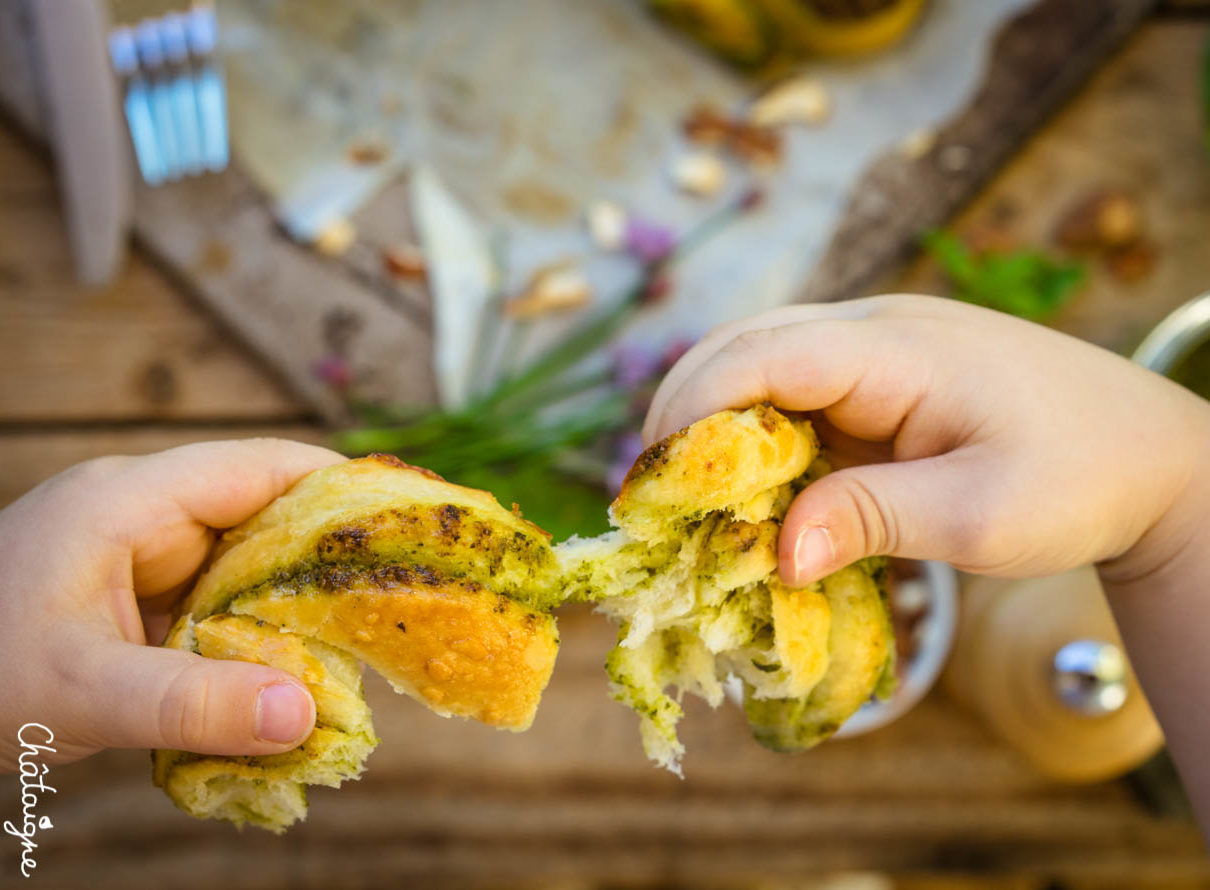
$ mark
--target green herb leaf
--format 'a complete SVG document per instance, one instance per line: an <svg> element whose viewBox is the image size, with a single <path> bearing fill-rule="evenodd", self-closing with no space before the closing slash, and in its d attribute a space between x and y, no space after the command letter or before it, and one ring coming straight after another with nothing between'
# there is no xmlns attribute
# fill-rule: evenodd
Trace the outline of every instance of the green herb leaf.
<svg viewBox="0 0 1210 890"><path fill-rule="evenodd" d="M939 263L952 285L954 298L1032 320L1041 320L1053 314L1069 300L1085 279L1086 271L1082 264L1056 260L1036 250L1027 249L1003 253L974 254L958 237L943 231L931 231L923 237L923 245Z"/></svg>

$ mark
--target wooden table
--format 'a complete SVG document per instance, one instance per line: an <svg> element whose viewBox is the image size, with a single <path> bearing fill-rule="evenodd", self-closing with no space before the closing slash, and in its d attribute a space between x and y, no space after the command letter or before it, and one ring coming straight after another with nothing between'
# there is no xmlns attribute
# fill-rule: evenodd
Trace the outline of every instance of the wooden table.
<svg viewBox="0 0 1210 890"><path fill-rule="evenodd" d="M751 742L740 713L689 707L685 782L658 772L642 759L631 714L606 699L600 664L612 634L601 620L575 610L561 619L563 650L542 711L532 732L516 737L437 718L371 681L369 692L383 742L363 780L338 792L313 792L311 820L282 838L191 821L150 786L146 752L116 750L52 772L59 793L44 809L56 826L44 834L36 877L44 887L418 887L523 887L880 888L1210 888L1210 870L1197 832L1189 823L1151 817L1122 782L1070 789L1046 782L939 691L891 729L792 758L773 756ZM0 128L0 505L67 465L100 454L145 452L200 439L270 435L322 440L318 423L168 279L136 252L118 282L101 292L74 287L53 180L44 161L22 141ZM995 226L1027 241L1044 240L1065 200L1100 184L1134 187L1142 197L1161 258L1153 275L1127 286L1098 269L1087 292L1057 320L1060 327L1123 350L1170 308L1210 286L1210 168L1194 91L1210 29L1205 19L1171 13L1147 25L956 221L961 229ZM887 287L933 289L936 271L919 262ZM0 887L18 886L15 845L6 837L0 853ZM15 780L0 779L0 819L17 815L19 793Z"/></svg>

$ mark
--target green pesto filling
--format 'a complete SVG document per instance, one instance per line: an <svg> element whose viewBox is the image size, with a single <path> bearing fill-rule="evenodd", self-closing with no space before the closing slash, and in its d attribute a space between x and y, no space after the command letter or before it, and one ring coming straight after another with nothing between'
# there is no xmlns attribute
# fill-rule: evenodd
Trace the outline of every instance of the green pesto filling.
<svg viewBox="0 0 1210 890"><path fill-rule="evenodd" d="M262 582L228 593L216 608L215 613L227 611L235 601L253 598L270 590L290 591L297 595L316 595L339 591L342 585L325 583L326 578L333 577L343 569L364 577L376 572L388 573L394 569L409 577L405 582L422 587L451 582L468 581L480 586L477 580L452 571L417 566L403 562L407 557L398 555L389 559L367 555L338 561L324 561L304 560L277 572ZM507 588L489 591L537 612L548 613L564 600L554 585L542 590Z"/></svg>

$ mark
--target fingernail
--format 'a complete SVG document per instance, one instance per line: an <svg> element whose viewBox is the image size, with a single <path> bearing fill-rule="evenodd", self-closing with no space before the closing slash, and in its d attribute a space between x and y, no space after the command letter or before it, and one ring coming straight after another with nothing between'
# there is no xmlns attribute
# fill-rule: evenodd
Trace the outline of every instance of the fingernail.
<svg viewBox="0 0 1210 890"><path fill-rule="evenodd" d="M258 695L256 710L256 735L259 740L280 743L292 742L300 738L310 725L312 717L312 704L309 697L303 689L293 683L276 683L262 688Z"/></svg>
<svg viewBox="0 0 1210 890"><path fill-rule="evenodd" d="M828 529L821 527L807 527L800 532L795 542L793 554L793 570L795 584L805 584L817 579L831 564L835 556L832 539Z"/></svg>

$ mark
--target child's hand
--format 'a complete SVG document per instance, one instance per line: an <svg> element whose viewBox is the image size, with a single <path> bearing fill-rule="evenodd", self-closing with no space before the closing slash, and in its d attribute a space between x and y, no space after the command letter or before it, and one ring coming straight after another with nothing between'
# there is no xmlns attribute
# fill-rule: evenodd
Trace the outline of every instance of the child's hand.
<svg viewBox="0 0 1210 890"><path fill-rule="evenodd" d="M768 400L778 407L815 412L816 426L840 470L806 487L791 507L781 533L781 574L792 583L806 583L865 555L882 554L945 560L968 571L1011 576L1043 575L1096 561L1129 653L1207 834L1210 830L1210 696L1204 684L1210 673L1210 545L1210 404L1120 357L1056 332L990 311L945 300L895 296L839 304L787 307L717 330L675 365L656 394L644 432L650 441L714 411Z"/></svg>
<svg viewBox="0 0 1210 890"><path fill-rule="evenodd" d="M242 662L209 660L189 653L152 647L167 631L171 606L188 590L219 529L234 526L260 509L310 471L343 459L327 449L286 441L265 439L192 445L145 457L104 458L79 465L37 487L0 513L0 671L6 688L0 706L0 770L15 769L20 726L28 722L42 723L55 733L53 763L74 760L106 747L176 748L206 753L237 754L276 753L298 745L312 729L315 705L306 689L293 676L272 668Z"/></svg>
<svg viewBox="0 0 1210 890"><path fill-rule="evenodd" d="M1124 572L1148 572L1188 539L1191 529L1165 526L1163 540L1151 533L1189 492L1210 453L1210 406L1175 385L1111 353L1037 325L948 300L895 296L839 304L787 307L714 331L671 370L655 397L644 432L651 441L716 410L767 401L781 408L818 412L816 426L840 470L807 488L787 515L781 539L781 571L786 580L804 584L868 554L941 559L971 572L1016 576L1039 575L1130 554L1119 568Z"/></svg>

